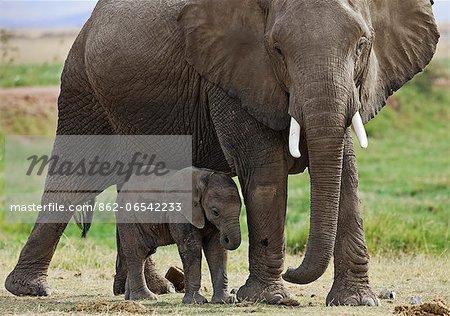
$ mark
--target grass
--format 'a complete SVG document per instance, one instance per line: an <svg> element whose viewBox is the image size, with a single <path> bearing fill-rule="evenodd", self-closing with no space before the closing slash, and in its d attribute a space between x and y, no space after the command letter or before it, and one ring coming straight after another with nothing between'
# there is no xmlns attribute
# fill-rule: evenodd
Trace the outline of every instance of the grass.
<svg viewBox="0 0 450 316"><path fill-rule="evenodd" d="M24 65L8 64L0 64L0 87L3 88L30 86L43 86L58 85L60 82L60 77L63 66L59 63L55 64L51 63Z"/></svg>

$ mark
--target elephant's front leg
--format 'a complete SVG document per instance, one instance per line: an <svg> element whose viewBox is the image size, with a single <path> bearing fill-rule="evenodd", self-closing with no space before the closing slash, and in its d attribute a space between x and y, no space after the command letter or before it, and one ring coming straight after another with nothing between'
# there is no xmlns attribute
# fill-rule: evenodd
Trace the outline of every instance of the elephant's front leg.
<svg viewBox="0 0 450 316"><path fill-rule="evenodd" d="M249 266L250 274L246 283L238 291L237 298L241 300L264 301L270 303L277 303L286 298L292 298L283 284L281 276L285 255L284 225L286 212L288 167L286 141L287 135L273 130L260 123L242 109L240 103L233 99L229 98L222 93L210 94L211 113L215 128L221 147L230 166L232 166L239 178L247 211L249 236Z"/></svg>
<svg viewBox="0 0 450 316"><path fill-rule="evenodd" d="M347 130L344 152L343 167L338 223L338 228L334 251L334 282L331 290L327 297L327 305L378 305L378 299L369 286L368 271L369 256L367 250L362 221L360 213L360 203L358 195L358 178L356 158L354 151L351 135L349 130Z"/></svg>
<svg viewBox="0 0 450 316"><path fill-rule="evenodd" d="M240 288L237 295L240 300L263 301L270 303L277 303L284 298L292 298L283 285L281 277L285 255L285 249L284 230L287 194L287 168L284 162L280 162L251 169L244 174L240 178L247 210L249 235L249 255L250 275L245 285Z"/></svg>

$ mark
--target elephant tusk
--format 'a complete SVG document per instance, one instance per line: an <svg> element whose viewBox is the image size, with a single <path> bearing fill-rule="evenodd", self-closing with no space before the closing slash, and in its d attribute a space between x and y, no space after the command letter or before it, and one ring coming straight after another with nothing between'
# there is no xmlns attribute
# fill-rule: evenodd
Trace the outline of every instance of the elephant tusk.
<svg viewBox="0 0 450 316"><path fill-rule="evenodd" d="M300 138L300 126L298 122L292 117L291 120L290 128L289 141L289 150L291 155L295 158L299 158L301 157L300 148L299 150Z"/></svg>
<svg viewBox="0 0 450 316"><path fill-rule="evenodd" d="M356 112L352 119L352 125L355 132L359 141L361 147L363 148L367 148L368 146L368 140L367 136L362 120L361 116L359 112Z"/></svg>

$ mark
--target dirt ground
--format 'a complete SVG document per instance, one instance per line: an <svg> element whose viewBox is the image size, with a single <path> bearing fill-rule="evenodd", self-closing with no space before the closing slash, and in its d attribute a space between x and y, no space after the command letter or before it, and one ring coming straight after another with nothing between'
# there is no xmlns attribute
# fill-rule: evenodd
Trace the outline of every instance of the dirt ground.
<svg viewBox="0 0 450 316"><path fill-rule="evenodd" d="M7 134L25 134L32 135L53 134L56 129L57 99L59 94L59 87L24 87L20 88L0 89L0 132Z"/></svg>
<svg viewBox="0 0 450 316"><path fill-rule="evenodd" d="M55 113L57 105L57 98L60 90L59 87L23 87L19 88L0 89L0 112L5 112L7 111L19 114L26 111L26 113L35 114L39 117L40 112L42 116L50 112Z"/></svg>
<svg viewBox="0 0 450 316"><path fill-rule="evenodd" d="M113 249L96 246L92 240L83 241L75 238L64 239L56 253L49 272L49 283L53 291L51 296L44 298L16 297L8 293L3 286L7 274L13 267L17 259L19 248L15 247L14 251L6 248L0 249L0 315L19 314L44 314L48 315L81 314L116 314L139 313L183 315L200 313L207 314L237 315L251 313L255 315L271 315L281 313L288 315L388 315L393 313L396 306L409 305L410 298L417 296L425 303L430 303L434 299L440 299L448 304L450 300L450 282L448 273L450 266L448 257L403 256L399 257L376 257L371 260L370 273L372 287L377 294L384 289L390 289L396 292L397 296L394 300L383 300L381 307L325 307L325 299L332 283L332 265L319 280L311 284L303 286L288 284L289 289L300 303L299 307L270 306L263 304L241 303L229 306L212 305L192 306L181 305L182 294L178 293L174 294L160 295L157 302L145 301L141 304L125 303L123 297L113 297L112 289L115 253ZM230 253L229 271L230 287L235 288L242 285L247 276L247 251L248 243L244 243L238 250ZM159 269L163 274L171 266L181 266L175 247L166 247L158 250L156 260ZM203 262L203 275L202 286L205 297L210 298L212 294L211 284L205 262ZM301 258L288 254L286 266L297 266Z"/></svg>

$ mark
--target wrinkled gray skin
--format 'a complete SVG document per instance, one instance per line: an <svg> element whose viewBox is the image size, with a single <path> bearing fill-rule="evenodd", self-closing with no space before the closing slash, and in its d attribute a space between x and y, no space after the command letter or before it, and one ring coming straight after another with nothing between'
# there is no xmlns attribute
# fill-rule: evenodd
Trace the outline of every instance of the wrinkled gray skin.
<svg viewBox="0 0 450 316"><path fill-rule="evenodd" d="M275 303L289 295L281 278L285 253L284 233L288 174L301 172L308 168L311 182L311 224L305 258L299 268L288 270L284 277L288 281L302 284L314 281L322 275L334 253L335 273L333 286L327 298L327 304L376 305L377 300L368 283L368 256L360 215L356 161L349 129L351 119L358 109L365 124L385 105L386 98L424 68L432 58L439 37L429 0L216 0L124 1L100 0L73 46L63 72L59 109L58 134L193 134L193 162L194 166L235 173L239 178L248 214L249 236L249 278L237 293L238 298ZM46 273L56 245L69 219L61 215L61 225L36 224L14 270L6 281L6 288L16 295L48 295ZM287 148L290 117L294 117L301 126L300 159L291 158ZM94 196L87 194L81 200L86 201Z"/></svg>
<svg viewBox="0 0 450 316"><path fill-rule="evenodd" d="M148 176L134 176L123 186L117 200L119 205L146 203L171 200L170 195L165 198L153 193L150 198L140 191L149 191L148 182L152 182L151 188L165 187L169 185L171 190L178 183L186 183L186 178L192 176L192 216L182 213L191 211L184 206L181 213L174 212L165 214L164 223L149 223L143 216L151 216L139 213L117 212L117 218L118 222L117 227L126 261L128 275L127 276L125 298L133 300L146 299L157 299L156 295L147 287L144 272L144 262L148 256L156 251L157 247L176 243L182 260L185 277L185 294L182 303L204 303L208 301L201 293L201 270L202 248L205 254L210 270L213 287L212 303L234 303L234 297L228 293L227 267L227 256L226 249L233 250L240 246L241 238L239 220L241 205L239 194L235 184L226 174L195 168L187 168L176 173L167 181L163 181L159 187L158 182L162 177ZM184 215L192 223L180 223L180 217Z"/></svg>

